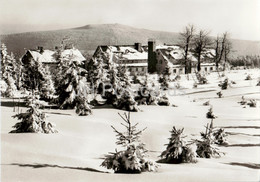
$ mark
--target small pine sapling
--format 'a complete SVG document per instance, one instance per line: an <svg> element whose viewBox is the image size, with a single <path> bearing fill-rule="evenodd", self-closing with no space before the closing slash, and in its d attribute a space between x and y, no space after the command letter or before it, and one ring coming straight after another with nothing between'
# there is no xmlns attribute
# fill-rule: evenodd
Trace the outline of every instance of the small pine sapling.
<svg viewBox="0 0 260 182"><path fill-rule="evenodd" d="M228 87L229 84L230 86L228 78L227 78L222 82L219 83L221 84L217 85L223 90L227 89Z"/></svg>
<svg viewBox="0 0 260 182"><path fill-rule="evenodd" d="M164 150L160 156L163 159L162 162L171 163L179 163L188 162L186 163L192 162L196 162L196 150L192 150L192 147L186 143L185 138L186 136L183 135L183 132L184 128L180 129L176 129L174 126L173 129L169 132L171 133L171 137L169 138L169 142L165 151Z"/></svg>
<svg viewBox="0 0 260 182"><path fill-rule="evenodd" d="M213 110L211 106L206 114L206 118L210 119L214 119L218 116L215 116L215 113L214 115Z"/></svg>
<svg viewBox="0 0 260 182"><path fill-rule="evenodd" d="M246 105L247 103L247 102L244 97L243 95L241 99L243 99L239 102L237 103L240 103L242 105Z"/></svg>
<svg viewBox="0 0 260 182"><path fill-rule="evenodd" d="M213 130L213 122L212 120L210 126L207 124L205 133L201 132L201 140L195 140L197 147L196 153L200 158L204 158L219 157L221 156L221 152L219 152L219 150L215 145L214 147L215 142L215 138L214 138L212 130Z"/></svg>
<svg viewBox="0 0 260 182"><path fill-rule="evenodd" d="M216 93L220 99L221 97L222 99L223 95L222 92L220 91Z"/></svg>
<svg viewBox="0 0 260 182"><path fill-rule="evenodd" d="M121 132L116 129L112 126L111 126L116 134L117 138L117 140L116 144L119 145L125 149L121 151L115 151L115 152L105 156L105 160L102 162L101 166L114 170L115 173L140 173L146 171L155 171L158 166L156 163L146 158L147 154L146 156L147 151L144 147L145 145L140 141L140 137L142 133L146 128L142 130L138 130L137 127L138 123L137 123L133 125L132 124L130 120L130 113L129 111L128 116L125 112L123 117L120 113L119 116L123 119L124 123L120 123L126 128L126 132Z"/></svg>
<svg viewBox="0 0 260 182"><path fill-rule="evenodd" d="M251 107L256 107L257 105L257 103L255 99L250 99L248 103L246 104L249 105Z"/></svg>
<svg viewBox="0 0 260 182"><path fill-rule="evenodd" d="M260 86L260 78L258 78L258 82L257 82L256 86Z"/></svg>
<svg viewBox="0 0 260 182"><path fill-rule="evenodd" d="M251 75L248 74L245 79L246 80L252 80L252 79Z"/></svg>
<svg viewBox="0 0 260 182"><path fill-rule="evenodd" d="M12 127L16 129L14 130L13 130L9 133L24 133L28 132L35 133L47 133L45 134L52 133L57 133L57 130L53 127L55 126L53 123L46 121L46 117L44 113L43 113L39 110L39 106L37 104L33 103L27 111L28 112L18 114L13 116L14 118L18 118L18 120L22 120L22 121L17 123Z"/></svg>
<svg viewBox="0 0 260 182"><path fill-rule="evenodd" d="M203 103L203 106L206 106L210 105L210 101L205 101L207 102Z"/></svg>
<svg viewBox="0 0 260 182"><path fill-rule="evenodd" d="M213 131L213 135L215 142L215 144L222 145L227 145L227 141L226 139L227 135L223 128L217 128L219 129L214 129Z"/></svg>

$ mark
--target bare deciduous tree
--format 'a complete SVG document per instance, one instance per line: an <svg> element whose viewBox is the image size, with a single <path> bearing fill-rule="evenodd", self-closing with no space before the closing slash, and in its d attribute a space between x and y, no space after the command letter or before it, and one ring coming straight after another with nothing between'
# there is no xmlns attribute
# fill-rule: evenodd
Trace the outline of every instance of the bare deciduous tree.
<svg viewBox="0 0 260 182"><path fill-rule="evenodd" d="M208 47L212 44L211 40L209 36L209 31L204 30L200 30L198 34L195 36L194 41L194 52L198 60L197 67L197 71L200 71L201 69L201 60L202 54L206 49Z"/></svg>
<svg viewBox="0 0 260 182"><path fill-rule="evenodd" d="M184 50L184 54L185 70L185 74L191 73L191 62L188 58L188 54L190 50L192 45L195 32L195 26L190 24L186 26L183 32L180 33L180 44Z"/></svg>
<svg viewBox="0 0 260 182"><path fill-rule="evenodd" d="M221 37L218 36L215 40L215 50L216 52L215 57L215 61L217 69L218 71L219 65L219 63L222 61L220 60L224 60L224 70L225 68L226 63L228 60L228 58L231 51L232 45L228 38L228 32L224 32Z"/></svg>

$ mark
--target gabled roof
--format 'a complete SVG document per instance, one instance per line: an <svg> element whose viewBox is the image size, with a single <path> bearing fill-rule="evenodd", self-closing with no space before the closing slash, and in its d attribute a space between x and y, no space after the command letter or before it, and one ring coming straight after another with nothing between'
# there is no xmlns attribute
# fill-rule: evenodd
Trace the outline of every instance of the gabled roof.
<svg viewBox="0 0 260 182"><path fill-rule="evenodd" d="M29 54L30 53L34 60L37 60L43 63L50 63L57 62L55 58L54 59L55 52L50 50L45 50L41 53L37 52L39 51L28 50Z"/></svg>
<svg viewBox="0 0 260 182"><path fill-rule="evenodd" d="M72 60L73 61L77 61L75 62L81 63L81 62L86 60L78 49L77 49L71 48L73 49L66 49L61 52L61 58L68 59Z"/></svg>
<svg viewBox="0 0 260 182"><path fill-rule="evenodd" d="M37 50L28 50L28 51L34 60L37 60L43 63L56 63L58 62L57 57L57 53L56 51L48 50L43 50L43 52L41 53ZM83 56L78 49L74 49L74 48L72 49L68 49L64 50L59 54L61 54L61 58L65 59L70 59L77 62L81 63L81 62L86 60Z"/></svg>
<svg viewBox="0 0 260 182"><path fill-rule="evenodd" d="M134 46L135 45L121 45L117 46L113 45L106 45L104 46L100 46L98 47L96 53L99 49L100 50L103 52L107 53L111 55L115 58L119 60L143 60L148 58L148 54L145 47L143 46L139 47L142 49L140 51L136 50Z"/></svg>

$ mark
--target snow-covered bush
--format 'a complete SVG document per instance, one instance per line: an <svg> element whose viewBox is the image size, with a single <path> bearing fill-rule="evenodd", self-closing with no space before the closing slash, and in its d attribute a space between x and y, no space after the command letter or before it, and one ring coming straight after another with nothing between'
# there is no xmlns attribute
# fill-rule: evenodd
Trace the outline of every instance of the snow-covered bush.
<svg viewBox="0 0 260 182"><path fill-rule="evenodd" d="M210 101L207 101L203 103L203 106L207 106L210 105Z"/></svg>
<svg viewBox="0 0 260 182"><path fill-rule="evenodd" d="M161 106L170 106L169 98L164 94L165 95L160 96L157 100L157 104Z"/></svg>
<svg viewBox="0 0 260 182"><path fill-rule="evenodd" d="M141 84L141 80L138 78L137 74L135 74L133 75L133 79L132 79L134 84Z"/></svg>
<svg viewBox="0 0 260 182"><path fill-rule="evenodd" d="M116 100L113 104L114 107L120 109L122 109L128 111L138 111L138 108L137 103L134 98L130 91L128 90L123 90L121 94Z"/></svg>
<svg viewBox="0 0 260 182"><path fill-rule="evenodd" d="M247 102L244 97L243 95L241 99L243 99L239 102L237 103L240 103L242 105L246 105L247 103Z"/></svg>
<svg viewBox="0 0 260 182"><path fill-rule="evenodd" d="M166 163L171 163L196 162L196 150L193 150L192 146L187 144L186 140L185 142L185 137L187 137L183 135L183 132L184 128L180 129L176 129L174 126L173 129L169 132L171 133L171 137L169 138L169 142L167 145L167 146L166 150L161 153L160 157L163 158Z"/></svg>
<svg viewBox="0 0 260 182"><path fill-rule="evenodd" d="M246 104L249 105L251 107L256 107L257 105L257 103L255 99L250 99L252 100L248 100L250 101Z"/></svg>
<svg viewBox="0 0 260 182"><path fill-rule="evenodd" d="M12 116L15 118L19 118L17 119L22 121L17 123L12 127L16 129L14 130L13 130L9 133L22 133L26 132L39 133L57 133L57 131L54 127L54 124L50 122L46 121L46 115L39 110L38 109L38 105L36 104L31 104L30 108L24 113L22 113Z"/></svg>
<svg viewBox="0 0 260 182"><path fill-rule="evenodd" d="M245 79L246 80L252 80L252 79L251 75L248 74Z"/></svg>
<svg viewBox="0 0 260 182"><path fill-rule="evenodd" d="M91 108L92 110L92 106L90 105L89 104L88 99L86 97L82 96L78 96L76 100L76 113L80 116L86 116L92 113Z"/></svg>
<svg viewBox="0 0 260 182"><path fill-rule="evenodd" d="M227 140L226 139L227 135L223 128L218 128L220 129L213 129L213 135L215 142L215 144L221 145L225 145L227 144Z"/></svg>
<svg viewBox="0 0 260 182"><path fill-rule="evenodd" d="M206 114L206 118L210 119L214 119L218 116L215 116L215 113L214 115L213 110L211 106Z"/></svg>
<svg viewBox="0 0 260 182"><path fill-rule="evenodd" d="M229 81L227 77L223 82L220 82L218 86L221 87L222 91L223 90L227 89L230 84L229 85Z"/></svg>
<svg viewBox="0 0 260 182"><path fill-rule="evenodd" d="M260 78L258 78L258 82L257 82L256 86L260 86Z"/></svg>
<svg viewBox="0 0 260 182"><path fill-rule="evenodd" d="M155 162L148 159L146 157L147 150L143 147L146 146L140 141L140 137L142 133L145 129L141 130L138 130L137 127L138 123L133 125L130 120L130 113L129 111L128 116L125 112L124 116L120 115L124 122L124 123L121 124L126 128L126 132L121 132L116 129L112 126L111 126L114 130L114 131L117 135L117 140L116 144L121 146L125 150L117 151L117 150L113 153L111 153L105 156L105 160L102 162L101 166L114 170L115 173L140 173L146 171L155 171L158 166Z"/></svg>
<svg viewBox="0 0 260 182"><path fill-rule="evenodd" d="M216 93L220 99L221 97L222 99L223 95L222 92L220 91Z"/></svg>
<svg viewBox="0 0 260 182"><path fill-rule="evenodd" d="M202 73L197 72L196 75L197 79L199 84L207 84L208 82L208 81L205 75L200 74Z"/></svg>

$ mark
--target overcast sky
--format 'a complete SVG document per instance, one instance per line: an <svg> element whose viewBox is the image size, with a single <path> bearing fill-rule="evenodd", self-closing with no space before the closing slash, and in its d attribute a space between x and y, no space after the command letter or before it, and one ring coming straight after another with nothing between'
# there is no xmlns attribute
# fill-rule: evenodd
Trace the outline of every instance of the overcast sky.
<svg viewBox="0 0 260 182"><path fill-rule="evenodd" d="M211 35L215 35L227 31L231 33L232 38L251 40L260 40L260 0L0 0L0 27L1 33L9 33L25 31L48 30L75 27L90 24L117 23L128 25L140 28L177 32L181 31L186 24L191 23L200 28L211 30Z"/></svg>

